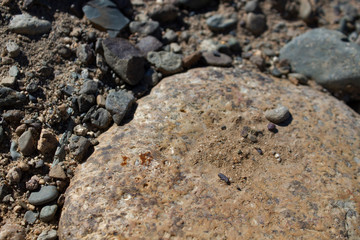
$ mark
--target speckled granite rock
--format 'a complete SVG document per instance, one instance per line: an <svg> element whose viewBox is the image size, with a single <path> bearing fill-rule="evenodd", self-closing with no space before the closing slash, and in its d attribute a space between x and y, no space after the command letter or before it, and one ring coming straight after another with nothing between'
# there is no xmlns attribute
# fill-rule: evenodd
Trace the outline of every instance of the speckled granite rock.
<svg viewBox="0 0 360 240"><path fill-rule="evenodd" d="M222 69L209 67L204 69L196 69L164 79L145 97L140 100L133 120L121 127L115 126L100 136L99 144L94 153L85 163L79 166L67 192L58 232L60 239L169 239L173 237L177 239L341 239L348 237L354 239L360 238L359 202L360 136L360 117L343 103L330 96L305 86L294 86L284 80L273 80L251 71L238 69ZM278 126L278 133L269 132L266 127L268 123L263 114L265 110L273 108L280 103L289 108L293 117L285 126ZM229 178L230 185L218 178L219 172Z"/></svg>

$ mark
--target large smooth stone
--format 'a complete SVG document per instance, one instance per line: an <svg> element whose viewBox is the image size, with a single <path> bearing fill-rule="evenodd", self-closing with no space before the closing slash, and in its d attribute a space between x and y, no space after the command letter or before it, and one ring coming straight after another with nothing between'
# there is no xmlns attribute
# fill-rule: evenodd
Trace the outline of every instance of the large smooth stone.
<svg viewBox="0 0 360 240"><path fill-rule="evenodd" d="M252 70L240 69L223 69L211 67L195 69L163 79L147 96L139 100L133 120L120 127L114 126L100 136L95 152L87 161L78 167L68 189L58 231L60 239L258 239L339 239L349 236L355 239L360 237L358 212L360 152L360 117L348 106L327 94L314 90L307 86L294 86L284 80L272 80ZM285 126L279 126L276 134L267 130L268 121L264 117L264 110L275 107L281 103L290 109L293 118Z"/></svg>
<svg viewBox="0 0 360 240"><path fill-rule="evenodd" d="M8 26L10 30L16 33L31 35L43 34L48 33L51 31L51 22L44 20L39 19L28 14L21 14L19 15L15 15L10 21L9 26Z"/></svg>
<svg viewBox="0 0 360 240"><path fill-rule="evenodd" d="M283 47L280 51L280 59L289 59L293 71L303 74L313 79L318 83L328 89L335 92L342 91L355 94L360 100L360 69L359 65L360 59L360 46L355 43L346 41L347 37L339 31L323 29L314 29L316 30L311 30L295 38Z"/></svg>

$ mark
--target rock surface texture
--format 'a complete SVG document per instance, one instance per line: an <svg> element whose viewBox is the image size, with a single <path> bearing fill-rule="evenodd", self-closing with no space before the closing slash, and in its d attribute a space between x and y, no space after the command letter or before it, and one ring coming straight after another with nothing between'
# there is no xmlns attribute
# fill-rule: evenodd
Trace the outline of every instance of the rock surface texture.
<svg viewBox="0 0 360 240"><path fill-rule="evenodd" d="M348 42L346 36L339 31L324 29L319 29L311 30L295 38L280 50L280 58L289 60L294 71L305 75L315 80L316 82L332 91L342 91L353 94L356 98L360 98L360 70L359 66L360 58L360 47L357 43Z"/></svg>
<svg viewBox="0 0 360 240"><path fill-rule="evenodd" d="M250 70L207 68L193 70L164 79L145 97L138 101L138 107L132 121L120 127L115 126L100 136L98 145L93 155L78 168L67 192L58 233L60 239L139 239L145 237L151 239L187 238L202 239L297 239L301 237L305 239L355 239L360 237L358 204L359 199L360 135L359 116L343 103L327 94L321 93L306 86L294 86L283 80L273 80ZM265 109L274 107L281 103L290 109L293 118L290 124L279 128L276 134L266 130L268 122L263 115ZM220 180L229 178L227 182Z"/></svg>

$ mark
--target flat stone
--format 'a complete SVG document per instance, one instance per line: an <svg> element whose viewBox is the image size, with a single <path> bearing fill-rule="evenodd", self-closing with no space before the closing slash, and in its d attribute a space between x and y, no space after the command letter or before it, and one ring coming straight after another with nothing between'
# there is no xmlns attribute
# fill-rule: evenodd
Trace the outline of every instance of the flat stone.
<svg viewBox="0 0 360 240"><path fill-rule="evenodd" d="M348 231L353 239L360 238L357 220L351 212L358 214L357 206L358 190L358 163L354 160L360 157L360 116L345 104L330 95L302 85L295 86L285 79L272 79L249 67L238 68L198 68L163 79L149 94L137 101L138 105L133 120L122 126L114 126L98 137L99 142L93 155L83 164L79 165L65 194L66 198L59 224L59 239L88 239L115 238L136 239L147 238L152 239L171 238L188 239L295 239L300 236L305 239L342 239ZM292 122L285 127L279 127L276 134L267 130L268 121L263 116L264 109L283 102L292 112ZM249 136L243 139L240 134L244 126L249 126ZM230 186L218 178L220 172L230 180ZM263 154L259 154L256 148L260 148Z"/></svg>
<svg viewBox="0 0 360 240"><path fill-rule="evenodd" d="M231 57L225 54L214 51L210 52L204 52L202 55L204 58L207 64L211 66L218 66L227 67L231 66L232 62L232 61Z"/></svg>
<svg viewBox="0 0 360 240"><path fill-rule="evenodd" d="M142 52L144 56L146 56L148 52L155 51L159 50L163 45L158 39L152 36L148 36L141 39L140 40L136 45L137 48Z"/></svg>
<svg viewBox="0 0 360 240"><path fill-rule="evenodd" d="M105 103L106 110L108 110L112 115L114 122L118 125L119 125L127 112L128 112L135 100L134 96L130 93L127 92L123 90L118 90L120 91L108 93L109 94L106 99L106 105Z"/></svg>
<svg viewBox="0 0 360 240"><path fill-rule="evenodd" d="M39 19L28 14L23 14L19 15L15 15L10 21L8 28L12 31L16 33L31 35L35 35L49 33L51 29L51 23L48 21Z"/></svg>
<svg viewBox="0 0 360 240"><path fill-rule="evenodd" d="M250 13L247 15L246 24L246 28L252 33L256 36L258 36L265 32L267 28L266 19L265 15L264 15L260 13Z"/></svg>
<svg viewBox="0 0 360 240"><path fill-rule="evenodd" d="M39 215L39 213L31 211L27 211L24 216L25 221L29 224L34 224L37 219Z"/></svg>
<svg viewBox="0 0 360 240"><path fill-rule="evenodd" d="M20 53L20 48L17 43L10 41L6 43L6 49L10 57L13 58L17 57Z"/></svg>
<svg viewBox="0 0 360 240"><path fill-rule="evenodd" d="M103 39L102 43L104 51L104 56L106 61L111 68L126 82L131 85L135 85L143 78L144 72L144 68L145 60L142 53L133 45L128 41L124 39L118 38L113 38L111 39Z"/></svg>
<svg viewBox="0 0 360 240"><path fill-rule="evenodd" d="M89 140L86 138L82 136L72 136L70 140L69 147L70 152L73 157L75 161L82 162L88 155L91 151L92 146Z"/></svg>
<svg viewBox="0 0 360 240"><path fill-rule="evenodd" d="M16 78L16 76L17 78L20 72L16 66L14 65L15 66L11 66L9 70L9 76L14 77Z"/></svg>
<svg viewBox="0 0 360 240"><path fill-rule="evenodd" d="M50 168L49 174L49 178L50 177L57 179L65 180L67 178L65 172L62 167L58 164L53 166Z"/></svg>
<svg viewBox="0 0 360 240"><path fill-rule="evenodd" d="M5 77L1 79L1 85L3 85L5 87L14 88L17 82L16 78L12 76L7 76L9 77Z"/></svg>
<svg viewBox="0 0 360 240"><path fill-rule="evenodd" d="M39 140L37 145L37 149L44 155L49 155L54 154L56 149L58 145L58 141L56 136L53 132L48 129L42 129Z"/></svg>
<svg viewBox="0 0 360 240"><path fill-rule="evenodd" d="M237 19L232 18L228 18L223 15L219 14L217 14L210 17L206 20L206 23L210 30L214 32L217 32L228 31L236 27Z"/></svg>
<svg viewBox="0 0 360 240"><path fill-rule="evenodd" d="M174 74L182 71L183 70L182 65L182 59L181 55L169 52L163 51L159 51L161 52L149 52L147 56L147 60L152 64L155 65L156 69L163 74L168 75Z"/></svg>
<svg viewBox="0 0 360 240"><path fill-rule="evenodd" d="M53 205L51 205L45 206L41 209L39 219L44 222L48 222L54 219L56 212L58 208L59 207L55 204Z"/></svg>
<svg viewBox="0 0 360 240"><path fill-rule="evenodd" d="M8 222L1 227L0 232L0 239L3 240L25 240L26 235L25 230L25 228L20 225L13 223Z"/></svg>
<svg viewBox="0 0 360 240"><path fill-rule="evenodd" d="M6 87L0 87L0 108L8 109L12 109L22 107L26 104L27 100L26 95L22 93L16 91L10 88Z"/></svg>
<svg viewBox="0 0 360 240"><path fill-rule="evenodd" d="M19 149L21 153L25 156L30 156L36 149L36 141L34 138L32 131L28 130L27 130L19 137L18 142Z"/></svg>
<svg viewBox="0 0 360 240"><path fill-rule="evenodd" d="M285 121L290 117L290 113L288 108L284 106L281 105L276 108L265 111L265 118L271 122L277 124L281 123Z"/></svg>
<svg viewBox="0 0 360 240"><path fill-rule="evenodd" d="M141 36L144 37L150 35L157 37L161 36L160 35L160 24L158 23L160 22L148 20L150 21L133 21L129 24L129 28L132 34L133 33L137 33Z"/></svg>
<svg viewBox="0 0 360 240"><path fill-rule="evenodd" d="M49 230L45 230L38 236L37 240L56 240L57 238L57 231L53 229Z"/></svg>
<svg viewBox="0 0 360 240"><path fill-rule="evenodd" d="M28 199L29 203L36 206L43 205L50 202L54 200L58 197L59 193L56 187L57 186L42 186L40 190L40 191L31 193Z"/></svg>
<svg viewBox="0 0 360 240"><path fill-rule="evenodd" d="M290 63L293 71L304 75L315 80L318 83L333 92L342 91L351 94L356 98L360 98L360 69L358 65L360 61L360 46L351 42L344 41L347 37L338 31L320 28L309 31L295 38L283 47L280 51L280 60L287 59Z"/></svg>
<svg viewBox="0 0 360 240"><path fill-rule="evenodd" d="M90 0L82 9L86 17L94 24L99 26L104 29L108 30L110 37L116 37L122 29L123 29L130 23L129 19L124 16L113 1L107 0Z"/></svg>

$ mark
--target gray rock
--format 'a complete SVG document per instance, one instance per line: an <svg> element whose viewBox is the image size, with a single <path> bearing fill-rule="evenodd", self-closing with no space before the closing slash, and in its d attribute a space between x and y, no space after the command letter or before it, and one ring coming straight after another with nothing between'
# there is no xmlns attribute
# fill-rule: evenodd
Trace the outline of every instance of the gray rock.
<svg viewBox="0 0 360 240"><path fill-rule="evenodd" d="M313 79L318 83L333 92L341 91L352 94L359 99L360 87L360 70L359 66L360 58L360 46L354 43L343 41L347 37L340 32L333 30L321 29L311 30L295 38L283 47L280 51L280 60L286 59L291 63L292 71L303 74L308 77Z"/></svg>
<svg viewBox="0 0 360 240"><path fill-rule="evenodd" d="M17 67L18 66L13 65L15 66L11 66L9 70L9 76L13 77L17 77L19 74L20 73Z"/></svg>
<svg viewBox="0 0 360 240"><path fill-rule="evenodd" d="M165 75L169 75L180 72L183 70L182 65L182 56L178 54L173 53L164 51L159 51L161 52L149 52L147 56L147 60L152 64L155 65L156 69L160 72Z"/></svg>
<svg viewBox="0 0 360 240"><path fill-rule="evenodd" d="M30 224L34 224L37 219L39 215L39 213L31 211L27 211L24 216L25 221Z"/></svg>
<svg viewBox="0 0 360 240"><path fill-rule="evenodd" d="M11 76L8 76L1 79L1 85L3 85L5 87L14 88L16 85L17 81L15 77Z"/></svg>
<svg viewBox="0 0 360 240"><path fill-rule="evenodd" d="M253 0L246 2L246 4L244 8L244 10L248 13L253 12L257 12L261 9L259 9L259 4L258 0Z"/></svg>
<svg viewBox="0 0 360 240"><path fill-rule="evenodd" d="M41 20L37 18L27 14L22 14L20 15L16 15L10 20L9 29L14 32L17 33L23 34L32 35L44 34L50 32L51 28L51 24L49 21L45 20Z"/></svg>
<svg viewBox="0 0 360 240"><path fill-rule="evenodd" d="M174 21L178 17L179 11L179 9L172 4L171 4L160 5L162 6L157 5L149 14L149 15L153 20L161 22L170 22Z"/></svg>
<svg viewBox="0 0 360 240"><path fill-rule="evenodd" d="M55 204L53 205L44 206L41 210L40 213L40 220L44 222L48 222L54 219L56 212L58 208L59 207Z"/></svg>
<svg viewBox="0 0 360 240"><path fill-rule="evenodd" d="M160 35L160 24L158 23L160 22L148 20L150 21L144 21L142 22L138 21L134 21L130 23L129 27L131 32L134 33L138 33L139 35L144 37L150 35L157 37L161 36Z"/></svg>
<svg viewBox="0 0 360 240"><path fill-rule="evenodd" d="M247 15L246 24L246 28L256 36L258 36L265 32L267 28L266 19L265 15L261 14L250 13Z"/></svg>
<svg viewBox="0 0 360 240"><path fill-rule="evenodd" d="M193 10L200 9L206 7L212 3L214 1L212 0L178 0L177 2L185 7L186 7Z"/></svg>
<svg viewBox="0 0 360 240"><path fill-rule="evenodd" d="M69 147L71 154L76 161L81 162L85 159L90 152L92 147L91 142L86 138L82 136L72 136L70 140Z"/></svg>
<svg viewBox="0 0 360 240"><path fill-rule="evenodd" d="M56 240L57 238L57 231L53 229L49 230L45 230L38 236L37 240Z"/></svg>
<svg viewBox="0 0 360 240"><path fill-rule="evenodd" d="M116 37L122 29L123 29L129 24L129 19L124 16L117 7L113 1L107 0L92 0L87 3L82 9L88 19L95 24L107 30L110 37Z"/></svg>
<svg viewBox="0 0 360 240"><path fill-rule="evenodd" d="M25 114L23 111L19 110L8 110L2 114L2 116L6 123L14 127L15 128L19 125L20 121L24 118Z"/></svg>
<svg viewBox="0 0 360 240"><path fill-rule="evenodd" d="M231 66L232 62L232 59L228 55L214 51L210 52L205 52L203 53L203 57L208 65L213 66L219 66L226 67Z"/></svg>
<svg viewBox="0 0 360 240"><path fill-rule="evenodd" d="M54 200L58 197L59 193L56 187L57 186L42 186L40 190L40 191L31 193L28 199L29 203L34 205L36 206L43 205L50 202Z"/></svg>
<svg viewBox="0 0 360 240"><path fill-rule="evenodd" d="M26 103L27 102L26 95L22 93L16 91L10 88L6 87L0 87L0 108L7 109L12 109L24 106Z"/></svg>
<svg viewBox="0 0 360 240"><path fill-rule="evenodd" d="M85 81L80 91L80 94L91 94L93 95L97 93L98 89L98 82L91 80L87 80L89 81Z"/></svg>
<svg viewBox="0 0 360 240"><path fill-rule="evenodd" d="M271 122L277 124L281 123L285 121L290 117L290 113L288 108L284 106L281 105L277 107L277 108L265 111L265 118Z"/></svg>
<svg viewBox="0 0 360 240"><path fill-rule="evenodd" d="M312 22L314 18L313 17L313 12L311 4L309 1L310 0L300 0L300 6L298 15L300 19L307 23L311 23Z"/></svg>
<svg viewBox="0 0 360 240"><path fill-rule="evenodd" d="M167 29L163 37L164 40L168 43L176 42L178 40L178 36L175 31L171 29Z"/></svg>
<svg viewBox="0 0 360 240"><path fill-rule="evenodd" d="M81 113L87 112L90 108L96 104L96 100L94 96L93 95L83 94L77 98L77 100L80 114Z"/></svg>
<svg viewBox="0 0 360 240"><path fill-rule="evenodd" d="M125 115L131 107L133 103L135 100L134 96L130 93L123 90L121 90L116 92L112 92L107 96L106 101L105 107L112 115L114 122L118 125L120 124Z"/></svg>
<svg viewBox="0 0 360 240"><path fill-rule="evenodd" d="M210 30L215 32L219 32L226 31L233 29L235 26L236 28L237 19L233 18L228 18L221 14L217 14L210 17L206 20L206 23Z"/></svg>
<svg viewBox="0 0 360 240"><path fill-rule="evenodd" d="M17 57L20 53L20 48L17 43L10 41L6 43L6 48L8 53L11 58L13 58Z"/></svg>
<svg viewBox="0 0 360 240"><path fill-rule="evenodd" d="M105 129L109 127L111 123L112 117L111 119L111 115L106 109L102 108L98 108L92 115L91 113L91 123L94 127L102 129Z"/></svg>
<svg viewBox="0 0 360 240"><path fill-rule="evenodd" d="M89 44L79 44L78 48L77 46L76 55L77 57L82 64L87 65L91 64L94 60L95 58L94 51Z"/></svg>
<svg viewBox="0 0 360 240"><path fill-rule="evenodd" d="M0 203L4 197L9 194L11 194L11 188L7 185L2 183L1 185L0 183Z"/></svg>
<svg viewBox="0 0 360 240"><path fill-rule="evenodd" d="M148 52L155 51L159 50L163 45L158 39L152 36L148 36L141 39L140 40L136 45L137 48L146 56Z"/></svg>
<svg viewBox="0 0 360 240"><path fill-rule="evenodd" d="M10 154L13 160L15 161L21 157L21 154L17 151L18 143L17 145L16 141L11 141L10 152Z"/></svg>
<svg viewBox="0 0 360 240"><path fill-rule="evenodd" d="M124 39L118 38L114 38L112 39L105 39L102 41L104 52L104 56L106 61L111 68L126 82L131 85L135 85L143 78L144 72L144 68L145 60L141 52L133 45L128 41Z"/></svg>
<svg viewBox="0 0 360 240"><path fill-rule="evenodd" d="M32 154L36 148L35 146L36 140L35 140L31 130L27 130L19 137L18 142L20 152L25 156L28 156Z"/></svg>
<svg viewBox="0 0 360 240"><path fill-rule="evenodd" d="M3 240L25 240L26 237L25 228L20 225L9 222L8 222L1 227L0 232L0 239Z"/></svg>

